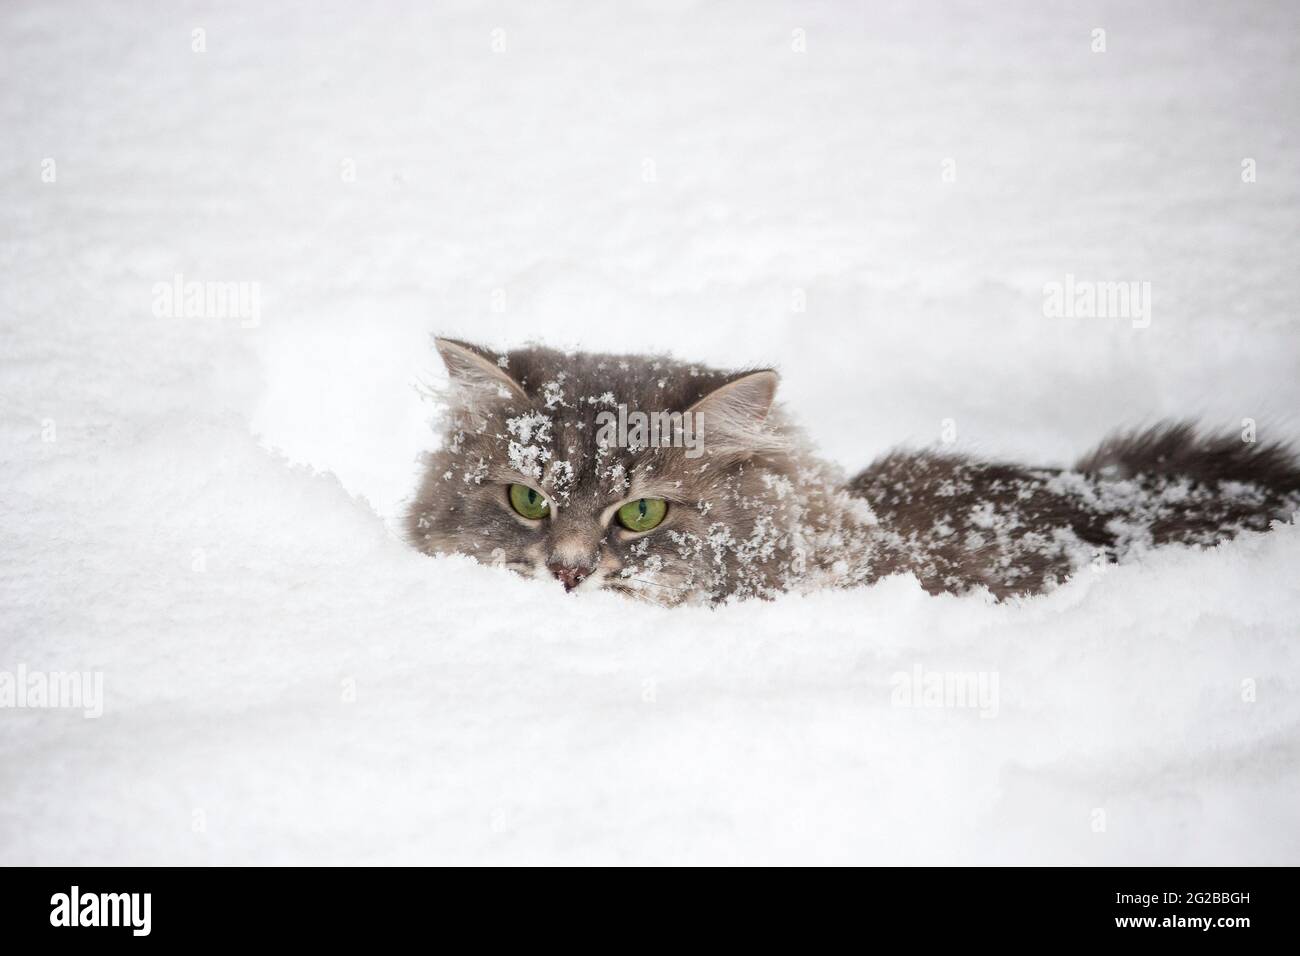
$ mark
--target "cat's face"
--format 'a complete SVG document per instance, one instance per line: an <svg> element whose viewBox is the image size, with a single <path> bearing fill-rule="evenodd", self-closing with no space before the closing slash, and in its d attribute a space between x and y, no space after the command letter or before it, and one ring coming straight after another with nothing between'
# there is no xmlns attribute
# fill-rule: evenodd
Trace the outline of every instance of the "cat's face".
<svg viewBox="0 0 1300 956"><path fill-rule="evenodd" d="M789 571L791 507L785 439L770 415L777 376L771 371L731 374L663 359L562 353L540 347L497 354L462 343L437 340L452 383L441 448L429 457L425 477L407 521L412 542L427 553L461 553L581 592L605 588L664 604L771 592Z"/></svg>

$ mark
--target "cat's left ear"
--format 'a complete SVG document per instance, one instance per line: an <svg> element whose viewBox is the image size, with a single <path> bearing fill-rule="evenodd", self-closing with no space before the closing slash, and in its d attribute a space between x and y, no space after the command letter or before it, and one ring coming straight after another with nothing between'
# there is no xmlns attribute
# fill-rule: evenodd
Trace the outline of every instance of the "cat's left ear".
<svg viewBox="0 0 1300 956"><path fill-rule="evenodd" d="M483 350L468 343L445 338L435 338L434 343L447 368L452 383L468 393L482 392L489 396L527 401L527 396L520 384L514 380L502 365L495 361Z"/></svg>
<svg viewBox="0 0 1300 956"><path fill-rule="evenodd" d="M779 377L775 371L769 369L742 374L704 396L689 408L687 414L695 415L703 424L702 444L707 453L744 456L775 450L784 444L779 434L766 425L773 405Z"/></svg>

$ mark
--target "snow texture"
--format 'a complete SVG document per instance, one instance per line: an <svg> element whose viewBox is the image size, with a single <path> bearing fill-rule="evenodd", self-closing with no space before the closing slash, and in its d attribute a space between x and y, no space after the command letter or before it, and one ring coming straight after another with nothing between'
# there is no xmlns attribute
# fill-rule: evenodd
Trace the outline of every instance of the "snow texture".
<svg viewBox="0 0 1300 956"><path fill-rule="evenodd" d="M413 552L394 530L431 432L416 385L439 380L429 331L505 346L527 340L616 351L658 350L726 367L780 365L782 399L828 456L855 470L894 443L955 437L957 448L1060 465L1115 427L1188 414L1231 429L1255 419L1261 440L1299 437L1300 6L1284 3L462 4L157 3L6 4L1 8L0 475L0 672L102 672L103 716L65 708L0 708L0 864L438 862L1300 863L1300 529L1293 524L1208 551L1169 548L1128 566L1088 571L1049 596L997 606L982 596L928 598L913 580L723 608L665 610ZM1076 280L1151 282L1151 322L1045 315L1044 284ZM181 281L253 283L239 315L191 315L157 290ZM925 692L970 673L998 692L976 707L938 706Z"/></svg>

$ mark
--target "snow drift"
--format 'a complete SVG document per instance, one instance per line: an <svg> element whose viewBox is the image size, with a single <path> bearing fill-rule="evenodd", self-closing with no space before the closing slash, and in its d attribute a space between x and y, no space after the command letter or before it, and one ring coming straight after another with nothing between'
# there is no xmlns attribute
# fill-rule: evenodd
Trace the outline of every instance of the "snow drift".
<svg viewBox="0 0 1300 956"><path fill-rule="evenodd" d="M1014 603L923 595L915 581L722 608L662 610L413 553L393 530L429 434L414 383L437 373L428 331L505 344L527 339L624 351L648 344L719 365L779 364L783 399L828 454L852 471L896 441L930 442L952 426L962 447L1059 464L1117 425L1197 412L1215 425L1257 420L1262 440L1300 436L1297 329L1300 187L1296 8L1253 3L1219 13L1176 5L893 6L859 10L654 4L634 9L329 4L309 18L251 4L186 8L164 3L111 12L94 5L3 9L1 336L0 673L101 673L103 716L68 707L0 708L0 863L524 862L1295 863L1300 859L1300 529L1294 523L1211 550L1165 549L1139 564L1085 573L1050 596ZM1152 282L1152 323L1045 316L1043 285L1070 276ZM257 283L258 316L156 308L156 286L187 281ZM1108 51L1088 48L1101 24Z"/></svg>

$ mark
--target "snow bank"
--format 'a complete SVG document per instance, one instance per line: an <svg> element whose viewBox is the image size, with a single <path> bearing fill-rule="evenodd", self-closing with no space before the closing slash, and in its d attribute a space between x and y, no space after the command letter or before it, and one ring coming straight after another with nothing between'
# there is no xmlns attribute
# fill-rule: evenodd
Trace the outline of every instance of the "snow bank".
<svg viewBox="0 0 1300 956"><path fill-rule="evenodd" d="M341 3L303 21L253 5L187 10L163 4L124 16L92 6L3 10L3 319L0 671L103 673L103 716L71 708L0 708L0 863L547 862L870 862L1295 863L1300 857L1300 529L1294 524L1208 552L1172 549L1019 604L924 596L914 581L710 611L645 607L411 552L391 530L427 432L412 382L436 373L424 334L431 329L499 342L535 337L602 348L670 347L682 355L734 365L781 362L786 401L833 456L854 467L896 439L931 440L951 417L964 445L1061 460L1113 425L1178 411L1285 431L1300 397L1296 331L1300 133L1284 93L1295 86L1295 9L1258 8L1248 27L1177 7L1102 8L1111 50L1097 60L1072 8L883 8L873 16L667 5L570 16L518 7L362 10ZM1068 273L1155 282L1153 326L1043 318L1041 285ZM259 283L259 321L154 314L154 287L175 277ZM1267 176L1243 186L1238 161L1257 152ZM938 180L945 156L957 156L957 183ZM792 29L806 30L808 53L791 53ZM191 52L192 28L206 28L207 52Z"/></svg>

